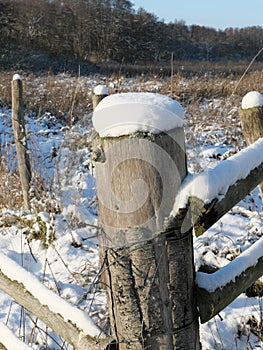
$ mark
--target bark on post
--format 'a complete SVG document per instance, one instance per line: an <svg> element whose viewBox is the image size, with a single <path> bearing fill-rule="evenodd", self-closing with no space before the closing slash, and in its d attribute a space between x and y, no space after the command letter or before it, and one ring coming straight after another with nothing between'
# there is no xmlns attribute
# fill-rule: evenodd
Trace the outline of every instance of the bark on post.
<svg viewBox="0 0 263 350"><path fill-rule="evenodd" d="M23 94L22 79L17 73L13 78L12 85L12 124L14 133L19 171L21 183L25 209L30 209L30 199L29 194L31 178L31 170L26 139L25 124L23 112Z"/></svg>
<svg viewBox="0 0 263 350"><path fill-rule="evenodd" d="M199 349L198 323L194 290L194 275L192 231L182 232L182 222L176 222L169 232L164 232L164 221L172 209L175 196L182 181L186 175L186 163L183 128L179 127L164 133L154 134L139 132L132 135L116 137L95 137L93 146L96 162L96 172L99 207L99 219L104 231L104 243L107 262L107 293L112 335L118 345L119 350L149 349L153 350L168 349L180 349L195 350Z"/></svg>
<svg viewBox="0 0 263 350"><path fill-rule="evenodd" d="M256 141L260 138L263 137L263 107L254 107L252 108L240 109L239 113L241 121L242 130L243 130L244 137L248 145L250 145ZM263 182L259 184L259 188L261 196L262 201L263 199Z"/></svg>

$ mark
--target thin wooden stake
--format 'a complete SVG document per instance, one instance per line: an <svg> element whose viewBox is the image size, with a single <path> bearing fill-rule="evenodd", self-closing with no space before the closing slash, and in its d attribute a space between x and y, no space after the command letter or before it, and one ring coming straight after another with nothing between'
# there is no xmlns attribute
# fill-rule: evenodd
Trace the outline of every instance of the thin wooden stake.
<svg viewBox="0 0 263 350"><path fill-rule="evenodd" d="M12 123L14 134L15 140L19 171L21 183L25 209L30 209L30 198L29 194L31 178L31 170L26 139L25 124L23 112L23 92L22 79L19 74L15 74L13 78L12 85Z"/></svg>
<svg viewBox="0 0 263 350"><path fill-rule="evenodd" d="M171 55L171 94L173 94L173 83L174 67L174 52L172 52Z"/></svg>

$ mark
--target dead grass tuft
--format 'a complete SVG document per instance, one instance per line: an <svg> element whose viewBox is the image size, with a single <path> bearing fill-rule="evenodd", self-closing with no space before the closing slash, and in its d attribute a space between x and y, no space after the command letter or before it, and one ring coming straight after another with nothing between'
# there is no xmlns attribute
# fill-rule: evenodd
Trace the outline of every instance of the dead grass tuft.
<svg viewBox="0 0 263 350"><path fill-rule="evenodd" d="M2 180L1 182L0 180L0 209L5 208L17 208L17 209L21 208L23 203L23 199L21 185L19 176L17 172L18 171L11 172L9 171L7 166L2 162L1 164L0 162L0 176Z"/></svg>

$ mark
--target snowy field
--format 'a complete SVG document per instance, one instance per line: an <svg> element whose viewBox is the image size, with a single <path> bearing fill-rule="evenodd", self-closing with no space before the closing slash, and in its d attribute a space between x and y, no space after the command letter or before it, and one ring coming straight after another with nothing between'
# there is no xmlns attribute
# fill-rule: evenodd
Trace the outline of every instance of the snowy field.
<svg viewBox="0 0 263 350"><path fill-rule="evenodd" d="M37 117L26 115L27 129L34 179L33 187L34 195L31 212L24 211L16 207L14 198L20 198L7 175L16 169L14 141L11 125L11 111L7 109L0 109L0 130L1 170L8 169L1 181L9 189L10 205L0 206L0 253L5 255L29 271L47 287L72 304L85 311L95 324L104 331L108 331L106 300L104 292L98 288L97 278L100 267L98 259L96 182L90 150L93 127L90 113L79 119L71 129L59 121L55 115L47 113ZM185 105L185 131L189 173L197 173L211 169L245 147L239 121L238 110L241 106L241 99L237 99L228 106L223 98L209 100L203 99L198 105L198 112ZM194 239L196 269L209 267L215 270L225 265L243 252L263 235L263 219L262 204L257 187L243 200L202 236ZM262 310L263 306L261 297L249 297L244 293L213 319L199 327L203 350L218 349L222 350L263 349L262 332ZM4 293L0 291L0 344L3 338L8 339L8 349L18 349L7 329L12 330L18 338L34 349L63 349L72 350L72 348L26 310L22 308ZM139 90L134 79L126 79L122 90L129 91ZM159 85L154 81L143 88L153 92L159 92ZM89 81L90 86L100 82L97 77L96 81Z"/></svg>

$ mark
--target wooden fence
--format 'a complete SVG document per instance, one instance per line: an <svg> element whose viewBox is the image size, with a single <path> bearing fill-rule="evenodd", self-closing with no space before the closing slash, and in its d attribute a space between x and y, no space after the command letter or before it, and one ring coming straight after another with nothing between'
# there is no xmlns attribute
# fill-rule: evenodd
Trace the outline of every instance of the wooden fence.
<svg viewBox="0 0 263 350"><path fill-rule="evenodd" d="M103 340L85 333L72 322L64 320L34 297L27 286L20 282L12 280L4 272L0 270L0 287L20 304L42 320L53 330L77 349L106 349L125 349L179 349L196 350L200 348L199 339L199 317L203 323L212 318L263 274L263 258L259 256L254 266L248 266L230 281L211 291L206 289L196 278L193 259L193 230L199 235L203 233L216 222L263 180L263 161L251 168L246 176L229 185L222 199L217 194L207 203L200 198L190 197L185 205L181 207L176 216L168 217L181 184L187 174L183 128L178 128L168 132L150 136L145 141L145 134L139 133L133 137L129 135L119 138L101 138L97 135L93 142L95 152L99 206L99 219L106 235L104 248L105 260L106 287L111 329L111 336L114 340L109 346L110 338L104 334ZM122 212L115 201L117 197L124 201L129 201L133 181L143 179L147 184L149 191L148 196L142 207L132 212ZM263 145L263 140L258 140L256 146L252 144L249 148L252 158ZM109 195L109 188L105 188L105 180L108 176L114 189L114 195ZM176 165L177 173L173 173L170 160ZM160 194L166 196L163 204ZM161 149L162 153L155 153L155 149ZM169 157L162 157L164 151ZM106 205L110 200L110 208ZM119 164L116 159L122 160ZM213 180L213 172L210 175Z"/></svg>
<svg viewBox="0 0 263 350"><path fill-rule="evenodd" d="M205 322L212 318L263 274L261 256L257 259L254 266L247 266L229 281L210 291L195 282L196 278L193 260L193 229L197 235L201 235L263 180L263 138L233 158L236 168L243 168L248 159L258 159L256 163L251 165L247 173L236 177L235 181L227 184L225 193L216 193L209 201L191 196L179 207L176 215L167 218L173 206L173 202L187 173L184 144L184 132L182 127L155 135L138 131L135 135L121 135L117 137L96 137L93 144L96 155L96 172L99 206L99 219L105 233L105 253L107 276L107 292L112 334L120 350L137 349L179 349L196 350L200 348L198 318ZM212 185L218 180L217 168L209 173L209 180ZM144 191L143 186L136 188L138 179L142 180L148 193L144 200L139 198ZM221 177L227 179L232 168L225 167L221 172ZM144 203L130 211L125 207L126 203L138 203ZM232 162L231 158L224 162ZM110 110L105 108L110 115Z"/></svg>

